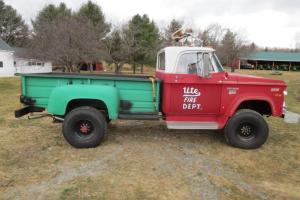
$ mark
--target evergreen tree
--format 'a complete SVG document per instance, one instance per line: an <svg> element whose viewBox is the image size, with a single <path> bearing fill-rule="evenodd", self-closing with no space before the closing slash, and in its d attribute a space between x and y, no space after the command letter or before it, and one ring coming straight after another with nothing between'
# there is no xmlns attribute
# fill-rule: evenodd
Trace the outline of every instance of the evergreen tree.
<svg viewBox="0 0 300 200"><path fill-rule="evenodd" d="M163 46L168 46L175 45L175 41L173 41L172 36L173 33L178 30L182 28L183 24L184 23L175 19L172 19L170 23L167 27L164 32L163 41Z"/></svg>
<svg viewBox="0 0 300 200"><path fill-rule="evenodd" d="M21 16L19 15L15 9L10 6L5 4L2 0L0 0L0 37L10 45L20 47L25 46L28 40L28 27L25 23Z"/></svg>
<svg viewBox="0 0 300 200"><path fill-rule="evenodd" d="M139 16L141 15L137 14L129 21L127 29L124 30L125 36L125 40L130 48L131 56L130 60L133 65L140 64L141 66L141 72L143 72L143 64L154 65L156 58L156 53L159 47L160 42L160 38L159 31L154 22L155 21L151 21L147 15Z"/></svg>
<svg viewBox="0 0 300 200"><path fill-rule="evenodd" d="M102 37L106 35L109 32L110 28L110 24L106 23L105 18L105 17L100 6L90 1L86 2L88 3L82 5L79 10L77 14L80 18L85 18L88 22L92 24L100 35L100 37Z"/></svg>
<svg viewBox="0 0 300 200"><path fill-rule="evenodd" d="M38 14L35 20L32 20L32 24L34 29L34 31L38 31L42 26L47 26L48 24L55 23L58 21L60 21L71 17L72 16L72 12L71 9L67 8L65 4L63 3L61 3L57 6L50 4L44 7Z"/></svg>

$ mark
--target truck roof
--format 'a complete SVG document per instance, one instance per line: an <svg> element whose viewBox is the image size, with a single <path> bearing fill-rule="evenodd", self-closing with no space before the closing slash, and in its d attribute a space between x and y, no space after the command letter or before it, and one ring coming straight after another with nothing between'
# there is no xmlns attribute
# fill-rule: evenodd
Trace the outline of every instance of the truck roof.
<svg viewBox="0 0 300 200"><path fill-rule="evenodd" d="M158 52L158 56L163 52L165 53L164 58L165 56L165 69L163 70L159 69L158 64L158 58L157 61L157 71L161 71L167 73L174 73L177 60L179 55L184 53L187 52L195 51L198 52L212 52L216 51L212 48L208 47L204 47L186 46L170 46L162 49Z"/></svg>
<svg viewBox="0 0 300 200"><path fill-rule="evenodd" d="M160 50L160 52L165 51L175 51L179 52L184 51L206 51L210 52L215 50L214 49L209 47L203 47L187 46L168 46L170 47L166 47Z"/></svg>

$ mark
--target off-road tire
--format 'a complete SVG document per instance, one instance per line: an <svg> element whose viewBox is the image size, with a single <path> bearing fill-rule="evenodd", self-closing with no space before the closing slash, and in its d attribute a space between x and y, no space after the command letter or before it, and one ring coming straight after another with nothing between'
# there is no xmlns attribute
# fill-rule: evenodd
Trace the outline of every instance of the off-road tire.
<svg viewBox="0 0 300 200"><path fill-rule="evenodd" d="M227 143L235 147L246 149L253 149L258 148L263 145L266 141L268 137L269 133L269 129L264 117L257 112L247 109L240 109L235 115L229 119L224 131L224 135Z"/></svg>
<svg viewBox="0 0 300 200"><path fill-rule="evenodd" d="M103 139L106 133L107 129L107 124L105 116L98 110L92 107L85 106L76 108L68 113L65 118L63 124L62 132L64 137L68 143L77 148L88 148L95 147L99 145ZM91 128L88 133L87 129L82 129L87 132L81 132L82 124L88 124Z"/></svg>

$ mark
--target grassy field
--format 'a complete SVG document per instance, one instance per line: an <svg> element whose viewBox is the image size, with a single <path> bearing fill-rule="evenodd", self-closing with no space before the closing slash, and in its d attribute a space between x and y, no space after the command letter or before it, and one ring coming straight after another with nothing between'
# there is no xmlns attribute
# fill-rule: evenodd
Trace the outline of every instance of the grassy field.
<svg viewBox="0 0 300 200"><path fill-rule="evenodd" d="M29 120L24 117L20 119L14 119L13 111L21 106L19 102L20 86L19 78L0 78L0 199L120 199L220 199L300 199L300 124L285 124L282 119L274 118L267 118L270 128L270 136L267 142L262 148L255 150L242 150L227 146L221 134L213 131L189 131L169 130L165 127L164 122L134 121L113 121L109 128L107 138L101 146L93 149L75 149L65 142L61 133L61 124L53 124L49 118ZM300 113L300 73L295 73L284 72L282 76L273 76L267 71L241 71L241 73L247 73L280 79L284 79L288 84L289 95L287 99L289 110Z"/></svg>

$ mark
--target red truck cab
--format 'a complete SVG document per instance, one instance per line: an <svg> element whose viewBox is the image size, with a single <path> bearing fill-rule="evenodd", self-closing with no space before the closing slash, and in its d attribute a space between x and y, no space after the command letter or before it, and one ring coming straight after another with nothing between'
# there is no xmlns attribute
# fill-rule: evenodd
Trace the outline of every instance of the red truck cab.
<svg viewBox="0 0 300 200"><path fill-rule="evenodd" d="M243 75L225 72L213 49L204 47L166 47L158 52L157 61L156 77L162 80L162 95L161 110L166 122L168 128L173 129L225 129L226 140L234 146L245 148L256 148L264 143L268 135L268 128L263 116L274 116L279 117L284 116L284 96L286 85L284 81L264 78L247 75Z"/></svg>

